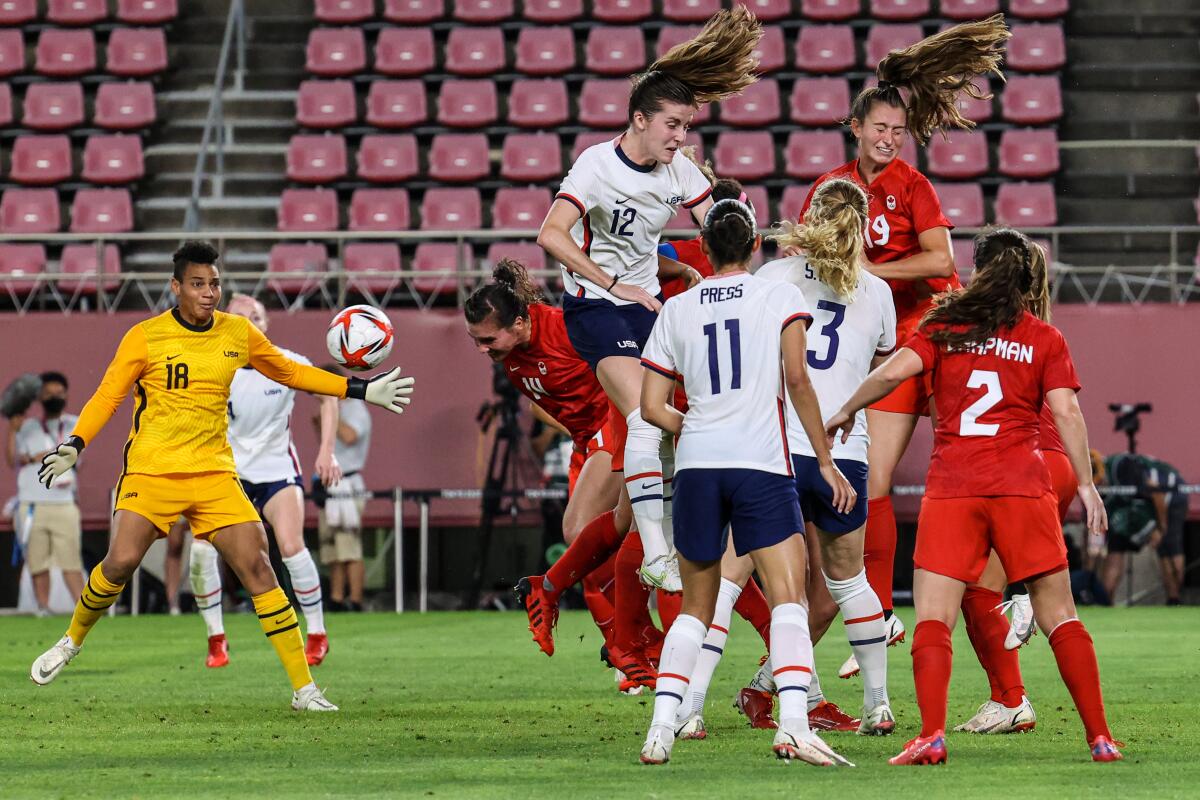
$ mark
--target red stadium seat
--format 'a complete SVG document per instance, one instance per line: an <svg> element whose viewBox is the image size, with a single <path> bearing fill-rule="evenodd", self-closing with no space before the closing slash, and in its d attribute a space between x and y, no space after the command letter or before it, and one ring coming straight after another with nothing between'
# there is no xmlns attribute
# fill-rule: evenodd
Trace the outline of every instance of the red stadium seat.
<svg viewBox="0 0 1200 800"><path fill-rule="evenodd" d="M547 78L519 80L513 82L508 98L508 122L519 127L544 129L554 128L567 122L569 118L569 106L567 88L564 80Z"/></svg>
<svg viewBox="0 0 1200 800"><path fill-rule="evenodd" d="M482 229L482 202L479 190L475 188L431 188L425 192L421 208L421 230L432 231L453 231Z"/></svg>
<svg viewBox="0 0 1200 800"><path fill-rule="evenodd" d="M800 185L790 185L786 187L781 197L779 207L779 218L798 222L804 202L812 184L802 184Z"/></svg>
<svg viewBox="0 0 1200 800"><path fill-rule="evenodd" d="M108 16L108 9L106 0L48 0L46 17L47 21L55 24L75 26L90 25L104 21Z"/></svg>
<svg viewBox="0 0 1200 800"><path fill-rule="evenodd" d="M0 5L0 25L9 26L19 25L34 21L37 17L37 0L1 0Z"/></svg>
<svg viewBox="0 0 1200 800"><path fill-rule="evenodd" d="M357 122L357 101L353 83L347 80L339 81L306 80L301 83L298 91L296 121L302 126L321 129L340 128Z"/></svg>
<svg viewBox="0 0 1200 800"><path fill-rule="evenodd" d="M372 19L375 13L374 0L315 0L314 16L318 22L330 25L342 25L360 23Z"/></svg>
<svg viewBox="0 0 1200 800"><path fill-rule="evenodd" d="M507 134L503 143L500 167L500 176L506 180L519 183L549 181L563 176L561 143L557 135L552 133Z"/></svg>
<svg viewBox="0 0 1200 800"><path fill-rule="evenodd" d="M156 121L156 105L153 87L150 83L138 82L106 82L99 86L95 98L93 124L101 128L112 130L137 130L147 127Z"/></svg>
<svg viewBox="0 0 1200 800"><path fill-rule="evenodd" d="M941 16L954 21L965 21L985 18L1000 11L1000 0L940 0L939 7Z"/></svg>
<svg viewBox="0 0 1200 800"><path fill-rule="evenodd" d="M81 125L84 120L84 107L82 86L78 83L38 83L29 85L24 98L23 123L25 127L40 130L62 130Z"/></svg>
<svg viewBox="0 0 1200 800"><path fill-rule="evenodd" d="M847 25L808 25L801 28L795 47L795 66L800 70L816 73L840 73L850 70L857 64L857 60L853 30Z"/></svg>
<svg viewBox="0 0 1200 800"><path fill-rule="evenodd" d="M1066 61L1066 45L1062 26L1057 24L1012 25L1012 37L1007 44L1006 67L1017 71L1034 72L1044 72L1057 70L1063 67Z"/></svg>
<svg viewBox="0 0 1200 800"><path fill-rule="evenodd" d="M55 189L7 189L0 198L0 233L57 233L61 227L61 221L58 196Z"/></svg>
<svg viewBox="0 0 1200 800"><path fill-rule="evenodd" d="M487 250L486 261L489 266L497 264L502 258L509 258L520 263L532 272L537 271L543 271L547 269L547 256L544 250L534 242L527 242L506 240L493 242ZM544 286L546 282L543 278L534 276L534 281L538 284Z"/></svg>
<svg viewBox="0 0 1200 800"><path fill-rule="evenodd" d="M434 70L436 64L435 49L432 29L425 27L390 27L381 30L374 49L374 70L382 74L396 76L418 76Z"/></svg>
<svg viewBox="0 0 1200 800"><path fill-rule="evenodd" d="M127 189L81 189L76 192L72 205L70 231L80 233L121 233L133 230L134 224L132 197Z"/></svg>
<svg viewBox="0 0 1200 800"><path fill-rule="evenodd" d="M447 80L442 83L441 92L438 98L438 123L450 127L471 128L482 127L494 123L498 116L498 101L495 82L489 80Z"/></svg>
<svg viewBox="0 0 1200 800"><path fill-rule="evenodd" d="M424 83L420 80L386 81L379 80L372 83L368 92L366 121L373 126L381 128L406 128L425 123L428 118L427 101Z"/></svg>
<svg viewBox="0 0 1200 800"><path fill-rule="evenodd" d="M487 177L490 171L488 140L486 134L439 134L434 137L429 153L429 176L436 181L461 183L477 181Z"/></svg>
<svg viewBox="0 0 1200 800"><path fill-rule="evenodd" d="M38 73L55 77L76 77L96 71L96 47L94 35L91 30L71 30L47 28L42 30L37 42L35 68Z"/></svg>
<svg viewBox="0 0 1200 800"><path fill-rule="evenodd" d="M457 20L470 23L496 23L512 18L515 14L513 0L454 0L453 17Z"/></svg>
<svg viewBox="0 0 1200 800"><path fill-rule="evenodd" d="M9 177L19 184L47 186L68 180L73 173L71 142L68 136L64 135L19 136L13 145Z"/></svg>
<svg viewBox="0 0 1200 800"><path fill-rule="evenodd" d="M697 25L681 26L664 25L660 30L655 47L656 57L661 57L673 47L691 39L701 32L702 26Z"/></svg>
<svg viewBox="0 0 1200 800"><path fill-rule="evenodd" d="M354 231L398 231L408 229L411 225L411 214L409 197L406 189L389 189L368 188L355 190L351 198L349 213L349 230Z"/></svg>
<svg viewBox="0 0 1200 800"><path fill-rule="evenodd" d="M307 231L316 232L335 231L338 227L338 204L336 192L330 189L316 188L318 189L287 189L282 192L278 214L278 229L282 231Z"/></svg>
<svg viewBox="0 0 1200 800"><path fill-rule="evenodd" d="M965 286L968 282L973 272L974 256L974 240L970 238L952 238L952 255L957 273L960 280Z"/></svg>
<svg viewBox="0 0 1200 800"><path fill-rule="evenodd" d="M522 5L524 19L542 24L555 24L577 20L583 16L584 9L582 0L526 0Z"/></svg>
<svg viewBox="0 0 1200 800"><path fill-rule="evenodd" d="M19 29L1 29L0 34L0 76L7 76L16 74L24 71L26 67L26 59L23 32Z"/></svg>
<svg viewBox="0 0 1200 800"><path fill-rule="evenodd" d="M1044 124L1061 119L1063 112L1062 94L1060 80L1055 76L1013 76L1008 81L1001 97L1001 114L1005 121L1028 125Z"/></svg>
<svg viewBox="0 0 1200 800"><path fill-rule="evenodd" d="M931 0L870 0L870 15L876 19L892 21L903 21L920 19L931 15Z"/></svg>
<svg viewBox="0 0 1200 800"><path fill-rule="evenodd" d="M116 18L124 23L138 25L162 25L175 19L178 15L177 0L118 0Z"/></svg>
<svg viewBox="0 0 1200 800"><path fill-rule="evenodd" d="M759 127L773 124L780 120L782 114L778 83L773 79L762 79L748 87L741 93L720 103L720 116L723 123L736 127Z"/></svg>
<svg viewBox="0 0 1200 800"><path fill-rule="evenodd" d="M589 72L610 75L628 75L639 71L646 63L645 45L642 28L632 27L594 26L590 29L585 48L585 65Z"/></svg>
<svg viewBox="0 0 1200 800"><path fill-rule="evenodd" d="M1038 178L1051 176L1059 170L1060 163L1057 132L1053 129L1011 129L1003 132L999 147L999 171L1003 176L1021 178Z"/></svg>
<svg viewBox="0 0 1200 800"><path fill-rule="evenodd" d="M522 28L518 35L516 46L516 70L522 73L532 75L555 75L571 71L576 63L574 36L572 29L568 27L535 27L531 26Z"/></svg>
<svg viewBox="0 0 1200 800"><path fill-rule="evenodd" d="M824 77L822 78L802 78L795 81L790 99L790 117L792 121L802 125L817 126L837 125L850 114L850 91L847 79L840 77Z"/></svg>
<svg viewBox="0 0 1200 800"><path fill-rule="evenodd" d="M326 273L328 268L328 256L325 245L316 243L293 243L285 242L274 245L269 252L268 261L268 286L274 291L288 296L305 295L316 289L323 279L318 275L306 275L295 277L274 277L279 273Z"/></svg>
<svg viewBox="0 0 1200 800"><path fill-rule="evenodd" d="M956 104L960 113L967 119L977 123L988 121L992 116L992 100L977 99L964 91L960 91L956 98ZM981 94L988 94L991 90L990 82L986 76L980 76L973 80L974 85L981 90Z"/></svg>
<svg viewBox="0 0 1200 800"><path fill-rule="evenodd" d="M734 6L744 6L754 13L759 20L765 22L773 22L792 18L792 0L734 0Z"/></svg>
<svg viewBox="0 0 1200 800"><path fill-rule="evenodd" d="M64 276L57 279L56 284L61 291L82 295L95 295L99 282L107 293L115 291L120 287L121 262L119 251L115 244L106 244L103 249L103 270L98 269L99 261L96 244L76 243L63 246L60 260L60 273Z"/></svg>
<svg viewBox="0 0 1200 800"><path fill-rule="evenodd" d="M384 20L409 25L423 24L442 19L445 15L445 0L384 0L383 13Z"/></svg>
<svg viewBox="0 0 1200 800"><path fill-rule="evenodd" d="M1008 11L1012 16L1025 19L1052 19L1065 16L1070 9L1070 0L1010 0Z"/></svg>
<svg viewBox="0 0 1200 800"><path fill-rule="evenodd" d="M764 26L763 34L753 54L758 58L758 74L766 74L780 70L786 67L786 46L782 26Z"/></svg>
<svg viewBox="0 0 1200 800"><path fill-rule="evenodd" d="M0 82L0 127L7 126L13 123L13 110L11 88L7 82Z"/></svg>
<svg viewBox="0 0 1200 800"><path fill-rule="evenodd" d="M90 183L106 185L122 185L140 180L144 175L144 158L141 137L134 135L93 135L87 139L83 155L82 177Z"/></svg>
<svg viewBox="0 0 1200 800"><path fill-rule="evenodd" d="M358 73L366 69L366 45L363 30L357 27L340 27L338 28L317 28L310 31L306 49L306 71L322 77L343 77Z"/></svg>
<svg viewBox="0 0 1200 800"><path fill-rule="evenodd" d="M864 66L869 69L874 70L882 58L892 51L903 49L921 40L924 36L923 30L919 24L876 24L871 27L867 34Z"/></svg>
<svg viewBox="0 0 1200 800"><path fill-rule="evenodd" d="M542 187L532 187L524 188L504 187L497 191L493 206L492 227L496 229L506 229L535 231L539 229L549 211L553 198L549 189Z"/></svg>
<svg viewBox="0 0 1200 800"><path fill-rule="evenodd" d="M15 294L26 294L36 289L40 285L36 277L46 272L46 254L44 246L40 244L1 244L0 249L0 295Z"/></svg>
<svg viewBox="0 0 1200 800"><path fill-rule="evenodd" d="M756 223L761 230L770 226L773 219L771 212L768 189L762 186L744 186L744 191L755 215Z"/></svg>
<svg viewBox="0 0 1200 800"><path fill-rule="evenodd" d="M295 135L290 140L286 157L286 173L289 180L309 184L323 184L344 178L348 171L348 163L346 141L342 135L323 134L325 135Z"/></svg>
<svg viewBox="0 0 1200 800"><path fill-rule="evenodd" d="M789 136L785 150L785 170L788 176L807 179L815 179L846 161L846 143L841 131L794 131Z"/></svg>
<svg viewBox="0 0 1200 800"><path fill-rule="evenodd" d="M939 198L944 215L957 227L975 227L984 225L985 218L984 201L982 187L976 183L934 183L934 189Z"/></svg>
<svg viewBox="0 0 1200 800"><path fill-rule="evenodd" d="M628 23L641 21L650 18L653 13L652 0L594 0L592 7L592 15L597 21L611 23Z"/></svg>
<svg viewBox="0 0 1200 800"><path fill-rule="evenodd" d="M766 132L743 132L727 131L718 135L714 156L715 172L722 177L733 178L740 180L760 180L771 176L775 171L775 157L774 146L771 134Z"/></svg>
<svg viewBox="0 0 1200 800"><path fill-rule="evenodd" d="M994 208L996 222L1021 227L1035 227L1052 226L1057 224L1057 207L1053 184L1048 182L1033 183L1028 182L1001 183L996 196Z"/></svg>
<svg viewBox="0 0 1200 800"><path fill-rule="evenodd" d="M861 0L801 0L801 13L804 19L822 21L841 21L853 19L861 14Z"/></svg>
<svg viewBox="0 0 1200 800"><path fill-rule="evenodd" d="M927 169L931 176L941 178L958 179L973 178L986 174L989 168L988 157L988 146L986 134L982 131L956 130L948 134L948 139L940 133L934 134L927 147Z"/></svg>
<svg viewBox="0 0 1200 800"><path fill-rule="evenodd" d="M389 183L407 181L420 173L416 137L410 134L402 135L367 135L362 138L357 155L357 176L373 183Z"/></svg>
<svg viewBox="0 0 1200 800"><path fill-rule="evenodd" d="M500 28L475 28L459 26L451 29L448 37L445 54L445 69L449 72L461 75L490 75L504 70L506 66L506 54L504 34Z"/></svg>
<svg viewBox="0 0 1200 800"><path fill-rule="evenodd" d="M372 242L355 242L346 244L343 250L342 266L346 273L348 288L353 291L381 296L393 291L400 283L400 278L385 274L399 272L402 268L401 254L398 245L392 243Z"/></svg>
<svg viewBox="0 0 1200 800"><path fill-rule="evenodd" d="M627 121L627 113L630 84L628 80L604 79L590 79L584 81L579 97L579 120L582 124L595 128L614 128L624 126Z"/></svg>
<svg viewBox="0 0 1200 800"><path fill-rule="evenodd" d="M662 14L665 19L680 22L704 22L723 8L723 0L663 0Z"/></svg>
<svg viewBox="0 0 1200 800"><path fill-rule="evenodd" d="M463 267L470 269L474 262L473 248L465 242L461 247L455 242L436 241L422 243L417 246L412 265L414 271L420 273L432 273L427 277L413 279L413 286L419 292L438 295L454 294L457 290L460 259Z"/></svg>
<svg viewBox="0 0 1200 800"><path fill-rule="evenodd" d="M624 132L622 131L612 131L608 132L600 131L592 131L578 134L575 139L572 150L572 161L577 160L583 151L592 146L602 143L611 143Z"/></svg>
<svg viewBox="0 0 1200 800"><path fill-rule="evenodd" d="M106 68L108 73L125 77L145 77L166 71L168 64L168 58L165 34L161 28L119 28L113 30L109 37L106 55Z"/></svg>

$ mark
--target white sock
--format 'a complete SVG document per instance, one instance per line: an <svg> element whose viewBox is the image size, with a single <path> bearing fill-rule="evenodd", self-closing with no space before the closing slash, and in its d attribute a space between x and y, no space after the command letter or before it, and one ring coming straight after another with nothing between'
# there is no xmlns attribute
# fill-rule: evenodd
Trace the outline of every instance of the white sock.
<svg viewBox="0 0 1200 800"><path fill-rule="evenodd" d="M302 548L298 553L282 560L290 575L292 588L305 619L305 629L308 634L319 634L326 633L323 618L323 600L319 573L310 552L307 548Z"/></svg>
<svg viewBox="0 0 1200 800"><path fill-rule="evenodd" d="M880 601L868 583L865 568L852 578L842 581L833 580L826 575L825 582L833 598L838 604L844 620L846 635L860 667L863 683L865 710L888 701L887 686L887 665L886 626Z"/></svg>
<svg viewBox="0 0 1200 800"><path fill-rule="evenodd" d="M668 554L669 548L663 530L664 503L663 466L660 457L661 431L643 420L638 408L626 417L628 430L625 453L625 480L638 530L643 546L645 563Z"/></svg>
<svg viewBox="0 0 1200 800"><path fill-rule="evenodd" d="M663 435L660 439L660 449L659 456L662 467L663 481L663 515L662 526L664 538L668 546L673 549L673 478L675 470L675 452L673 436Z"/></svg>
<svg viewBox="0 0 1200 800"><path fill-rule="evenodd" d="M189 580L197 605L206 625L209 637L224 633L223 620L221 579L217 551L209 542L199 539L194 539L190 550L189 567Z"/></svg>
<svg viewBox="0 0 1200 800"><path fill-rule="evenodd" d="M668 632L663 644L656 689L651 727L660 726L674 731L674 721L702 647L707 630L703 623L692 615L680 614Z"/></svg>
<svg viewBox="0 0 1200 800"><path fill-rule="evenodd" d="M703 712L706 694L716 667L721 659L727 638L733 607L741 593L741 588L735 583L722 577L720 584L713 620L707 631L695 666L691 673L687 692L678 712L677 724L681 724L689 717Z"/></svg>
<svg viewBox="0 0 1200 800"><path fill-rule="evenodd" d="M823 693L814 664L807 693L807 710L810 711L825 701Z"/></svg>
<svg viewBox="0 0 1200 800"><path fill-rule="evenodd" d="M798 603L785 603L772 608L770 636L771 640L771 659L773 666L773 677L776 682L779 700L779 723L794 732L805 733L809 731L806 703L805 699L812 675L813 653L809 631L807 609Z"/></svg>

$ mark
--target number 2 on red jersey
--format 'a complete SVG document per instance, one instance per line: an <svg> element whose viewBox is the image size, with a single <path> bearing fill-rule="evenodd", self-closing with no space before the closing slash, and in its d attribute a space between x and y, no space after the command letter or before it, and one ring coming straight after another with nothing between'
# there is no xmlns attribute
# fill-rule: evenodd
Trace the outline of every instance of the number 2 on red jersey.
<svg viewBox="0 0 1200 800"><path fill-rule="evenodd" d="M986 388L985 394L961 412L959 436L996 436L1000 425L979 423L977 419L1004 399L998 373L990 370L973 370L968 378L966 386L971 389Z"/></svg>

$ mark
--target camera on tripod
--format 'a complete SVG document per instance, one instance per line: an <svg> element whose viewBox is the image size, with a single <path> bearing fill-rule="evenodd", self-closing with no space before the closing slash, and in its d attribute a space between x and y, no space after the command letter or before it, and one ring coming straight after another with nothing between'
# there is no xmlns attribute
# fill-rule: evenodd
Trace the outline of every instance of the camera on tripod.
<svg viewBox="0 0 1200 800"><path fill-rule="evenodd" d="M1128 441L1128 451L1136 454L1136 436L1140 429L1140 414L1153 412L1152 404L1144 402L1134 404L1109 403L1109 410L1116 415L1115 420L1114 431L1126 433Z"/></svg>

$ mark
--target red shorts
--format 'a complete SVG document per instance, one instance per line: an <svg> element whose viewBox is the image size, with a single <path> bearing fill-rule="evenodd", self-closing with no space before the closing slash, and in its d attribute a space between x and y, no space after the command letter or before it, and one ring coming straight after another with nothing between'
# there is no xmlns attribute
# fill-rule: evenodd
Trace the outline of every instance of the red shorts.
<svg viewBox="0 0 1200 800"><path fill-rule="evenodd" d="M895 413L900 413L918 416L930 416L929 407L932 392L930 376L926 373L908 379L899 384L893 391L876 403L869 406L870 409ZM920 321L920 315L910 320L902 320L897 327L896 339L897 347L903 346L916 331Z"/></svg>
<svg viewBox="0 0 1200 800"><path fill-rule="evenodd" d="M611 419L588 441L586 451L578 449L578 447L573 448L569 469L569 495L573 495L577 481L586 461L596 453L603 451L612 455L616 446L616 440L611 431ZM623 450L623 435L621 439Z"/></svg>
<svg viewBox="0 0 1200 800"><path fill-rule="evenodd" d="M969 583L977 583L987 563L990 550L995 549L1011 584L1067 567L1067 555L1055 495L1049 492L1038 498L1018 496L946 498L924 498L921 505L914 557L915 567Z"/></svg>
<svg viewBox="0 0 1200 800"><path fill-rule="evenodd" d="M1055 450L1043 450L1042 454L1050 473L1051 485L1056 496L1060 522L1065 520L1069 509L1076 496L1077 490L1077 484L1076 477L1068 457L1065 453Z"/></svg>

